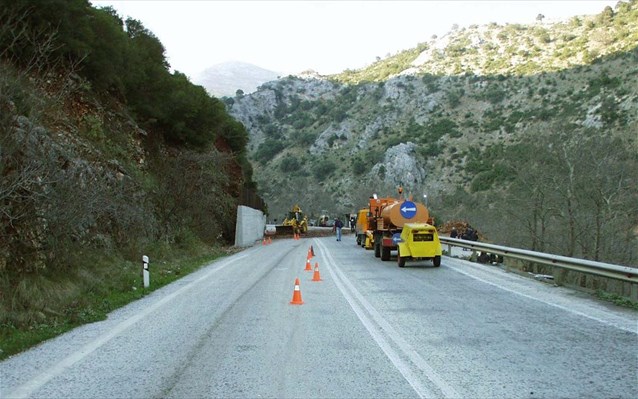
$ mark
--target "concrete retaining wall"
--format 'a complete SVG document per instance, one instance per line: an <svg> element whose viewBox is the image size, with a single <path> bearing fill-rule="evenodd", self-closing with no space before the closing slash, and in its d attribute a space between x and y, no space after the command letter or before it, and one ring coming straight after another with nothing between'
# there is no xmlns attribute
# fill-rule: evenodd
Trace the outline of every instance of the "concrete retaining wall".
<svg viewBox="0 0 638 399"><path fill-rule="evenodd" d="M235 246L242 247L252 246L263 238L264 231L266 223L266 217L263 212L246 206L240 205L237 211L235 242Z"/></svg>

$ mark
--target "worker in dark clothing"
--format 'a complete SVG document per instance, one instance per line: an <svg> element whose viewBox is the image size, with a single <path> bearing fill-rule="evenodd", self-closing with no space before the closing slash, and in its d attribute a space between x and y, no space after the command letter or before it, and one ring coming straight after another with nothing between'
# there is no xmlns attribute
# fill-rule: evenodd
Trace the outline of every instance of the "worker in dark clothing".
<svg viewBox="0 0 638 399"><path fill-rule="evenodd" d="M334 222L333 228L333 232L336 232L336 237L337 235L336 241L341 241L342 231L343 226L343 222L338 218L336 218Z"/></svg>

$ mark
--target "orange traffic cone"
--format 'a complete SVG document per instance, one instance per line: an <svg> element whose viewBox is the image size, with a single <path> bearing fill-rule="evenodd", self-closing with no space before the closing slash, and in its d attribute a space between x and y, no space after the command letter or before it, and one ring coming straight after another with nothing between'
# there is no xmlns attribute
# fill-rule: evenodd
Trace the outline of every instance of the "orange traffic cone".
<svg viewBox="0 0 638 399"><path fill-rule="evenodd" d="M292 301L291 300L290 304L297 305L302 305L303 303L300 290L300 283L299 278L296 278Z"/></svg>
<svg viewBox="0 0 638 399"><path fill-rule="evenodd" d="M265 236L262 242L262 246L266 245L266 239Z"/></svg>
<svg viewBox="0 0 638 399"><path fill-rule="evenodd" d="M268 244L272 244L272 238L270 237L268 237Z"/></svg>
<svg viewBox="0 0 638 399"><path fill-rule="evenodd" d="M304 271L312 271L312 268L310 263L310 259L307 259L306 261L306 265Z"/></svg>
<svg viewBox="0 0 638 399"><path fill-rule="evenodd" d="M318 267L318 263L315 263L315 267L313 276L312 281L322 281L321 277L320 276L319 268Z"/></svg>
<svg viewBox="0 0 638 399"><path fill-rule="evenodd" d="M311 248L309 248L307 256L307 259L311 259L314 255L311 250Z"/></svg>

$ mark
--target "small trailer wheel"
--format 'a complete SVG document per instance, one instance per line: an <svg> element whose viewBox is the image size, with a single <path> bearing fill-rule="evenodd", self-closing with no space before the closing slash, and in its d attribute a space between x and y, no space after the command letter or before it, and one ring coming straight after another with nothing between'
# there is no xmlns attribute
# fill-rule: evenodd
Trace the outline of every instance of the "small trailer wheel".
<svg viewBox="0 0 638 399"><path fill-rule="evenodd" d="M399 267L405 267L406 260L405 257L401 257L400 252L400 250L397 254L397 262Z"/></svg>

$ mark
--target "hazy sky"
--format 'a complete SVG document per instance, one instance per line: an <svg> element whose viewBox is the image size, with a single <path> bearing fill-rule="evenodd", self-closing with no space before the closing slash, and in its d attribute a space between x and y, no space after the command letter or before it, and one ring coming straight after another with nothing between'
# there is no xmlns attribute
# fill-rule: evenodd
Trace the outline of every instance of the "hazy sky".
<svg viewBox="0 0 638 399"><path fill-rule="evenodd" d="M282 1L160 0L90 0L95 7L112 6L124 18L129 16L141 21L145 27L154 33L165 46L167 57L171 67L193 78L207 67L227 61L241 61L284 74L297 73L310 68L322 74L332 74L348 69L358 69L390 54L414 47L419 43L429 41L433 34L443 36L455 23L462 27L474 24L501 23L534 23L538 14L543 14L547 19L565 19L575 15L598 14L607 5L614 7L617 1L589 0L548 0L436 1L432 0L410 1Z"/></svg>

